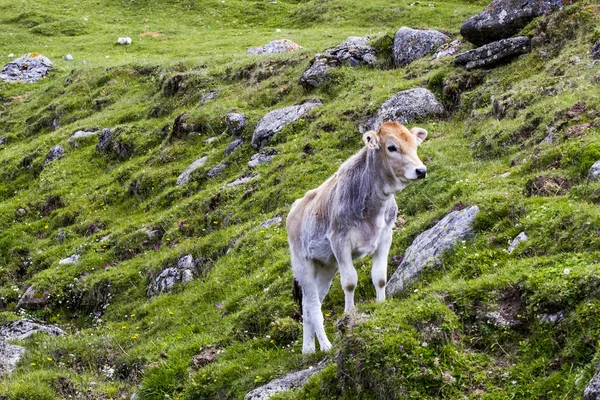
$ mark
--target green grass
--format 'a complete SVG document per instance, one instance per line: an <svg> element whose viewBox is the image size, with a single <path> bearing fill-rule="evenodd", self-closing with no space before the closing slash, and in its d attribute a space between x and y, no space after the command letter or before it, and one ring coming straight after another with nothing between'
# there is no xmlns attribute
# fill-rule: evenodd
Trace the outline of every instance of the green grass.
<svg viewBox="0 0 600 400"><path fill-rule="evenodd" d="M308 93L297 82L312 55L353 35L391 36L401 26L439 28L456 35L463 20L479 11L485 4L465 1L437 1L435 5L341 0L301 2L160 2L156 1L84 2L72 6L46 1L20 6L1 1L0 57L37 51L51 57L57 69L35 85L0 83L0 134L9 140L0 147L0 296L3 321L29 316L62 325L69 334L60 338L38 335L26 341L27 352L15 372L0 382L0 393L10 399L67 397L77 391L91 398L127 398L135 391L141 399L183 398L187 399L242 398L249 390L283 374L314 364L326 355L301 356L301 324L292 318L297 308L291 297L292 277L284 227L254 228L275 215L285 216L293 201L325 180L361 143L356 125L395 92L419 86L431 87L453 112L446 120L415 121L431 133L419 152L430 172L427 180L415 183L397 196L404 225L395 230L391 256L401 256L414 238L459 203L479 205L475 239L448 252L440 269L426 271L406 293L374 305L368 260L359 261L358 311L369 317L350 332L336 332L335 323L343 314L343 289L335 282L324 304L326 328L340 356L301 391L283 394L278 398L554 398L579 397L598 364L598 262L600 255L600 185L586 180L587 170L600 156L597 122L580 137L568 138L566 129L575 124L597 121L600 99L587 52L598 27L598 6L585 1L532 23L525 32L546 31L550 39L535 51L488 73L466 73L449 59L417 61L405 69L340 68L325 86ZM277 134L269 146L281 151L271 163L256 168L259 178L245 186L219 189L248 171L251 132L265 112L312 98L320 98L324 105ZM186 253L195 256L200 277L167 293L148 300L145 289L151 278ZM98 152L92 137L73 147L66 139L78 129L114 128L114 140L126 153ZM232 139L226 132L223 116L231 110L246 113L249 122L242 135L245 144L224 160L223 152ZM285 36L306 48L300 53L262 57L244 55L246 49ZM564 196L539 196L528 192L529 182L542 175L566 178L571 188ZM37 311L12 312L28 284L52 296L49 305ZM485 322L481 315L508 305L517 310L514 327L498 327ZM195 371L190 359L208 345L223 350L216 362ZM200 155L209 159L185 187L176 187L177 176ZM184 112L193 130L182 138L172 136L173 121ZM48 150L58 143L66 149L63 157L42 168ZM586 101L589 110L574 121L565 111L577 101ZM503 251L521 230L530 237L510 256ZM229 165L219 177L208 179L204 173L223 160ZM541 315L561 312L565 318L555 325L540 323ZM554 145L539 145L550 127L556 127ZM58 265L58 261L75 253L83 255L75 265ZM131 36L135 42L126 48L115 44L118 36ZM491 106L496 98L506 107L500 120ZM217 90L217 98L202 105L202 95ZM157 238L147 238L145 228L162 232ZM159 37L138 36L143 32L160 32ZM76 58L72 63L61 59L68 52ZM390 258L389 273L397 266Z"/></svg>

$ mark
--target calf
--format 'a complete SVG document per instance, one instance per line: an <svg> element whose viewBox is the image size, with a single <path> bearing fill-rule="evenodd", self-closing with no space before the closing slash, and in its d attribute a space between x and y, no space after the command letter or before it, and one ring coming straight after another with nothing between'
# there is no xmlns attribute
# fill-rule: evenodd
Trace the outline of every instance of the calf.
<svg viewBox="0 0 600 400"><path fill-rule="evenodd" d="M329 350L331 346L324 329L321 304L330 287L333 278L339 267L342 287L345 293L345 313L354 308L354 292L359 278L351 260L368 255L373 255L372 280L376 290L376 298L378 302L384 301L387 276L387 260L392 238L392 233L398 209L394 195L412 181L426 177L426 168L417 155L417 148L427 136L427 130L415 127L410 130L395 121L382 124L378 131L369 131L363 135L364 147L341 165L337 172L316 189L307 192L305 196L294 203L287 219L288 239L295 282L301 286L303 318L303 353L315 352L315 334L323 351Z"/></svg>

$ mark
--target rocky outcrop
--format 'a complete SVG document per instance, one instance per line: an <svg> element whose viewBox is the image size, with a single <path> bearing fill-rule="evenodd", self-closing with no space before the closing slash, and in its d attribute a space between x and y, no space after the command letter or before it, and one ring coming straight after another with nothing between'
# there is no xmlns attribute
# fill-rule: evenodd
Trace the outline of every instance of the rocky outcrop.
<svg viewBox="0 0 600 400"><path fill-rule="evenodd" d="M598 180L600 177L600 160L598 160L591 166L588 172L588 180L593 181Z"/></svg>
<svg viewBox="0 0 600 400"><path fill-rule="evenodd" d="M394 64L398 67L402 67L407 65L420 58L432 53L442 45L450 40L448 36L436 30L420 30L403 27L395 33L393 44L393 58Z"/></svg>
<svg viewBox="0 0 600 400"><path fill-rule="evenodd" d="M31 53L23 56L5 65L0 72L0 79L7 82L22 82L33 83L46 76L53 67L51 61L46 57L37 53Z"/></svg>
<svg viewBox="0 0 600 400"><path fill-rule="evenodd" d="M291 106L280 109L274 110L266 114L258 123L254 132L251 143L255 149L260 149L267 145L271 140L272 137L286 126L298 120L299 119L311 110L322 105L321 101L315 100L310 100L300 104Z"/></svg>
<svg viewBox="0 0 600 400"><path fill-rule="evenodd" d="M263 149L262 151L256 154L252 155L250 160L248 163L248 167L251 169L264 164L271 162L275 155L279 154L278 150L272 149Z"/></svg>
<svg viewBox="0 0 600 400"><path fill-rule="evenodd" d="M108 148L112 140L112 130L108 128L106 128L101 131L99 138L96 148L99 151L106 151Z"/></svg>
<svg viewBox="0 0 600 400"><path fill-rule="evenodd" d="M231 112L226 115L224 119L228 129L231 134L237 136L241 134L243 130L246 125L246 117L244 114Z"/></svg>
<svg viewBox="0 0 600 400"><path fill-rule="evenodd" d="M410 121L419 118L425 118L431 116L439 116L443 115L445 111L443 105L437 99L433 93L427 89L423 88L418 88L400 92L384 102L377 112L358 128L363 133L369 130L377 130L382 123L388 121L397 121L403 125Z"/></svg>
<svg viewBox="0 0 600 400"><path fill-rule="evenodd" d="M178 260L177 266L164 269L147 287L147 294L148 298L154 297L160 294L170 292L176 283L183 283L191 281L197 274L197 270L194 265L194 261L192 255L186 255Z"/></svg>
<svg viewBox="0 0 600 400"><path fill-rule="evenodd" d="M458 40L451 41L453 42L442 44L430 59L433 60L457 54L459 52L462 45L462 41Z"/></svg>
<svg viewBox="0 0 600 400"><path fill-rule="evenodd" d="M210 178L214 178L221 174L227 167L227 164L225 163L220 163L215 166L206 173L206 176Z"/></svg>
<svg viewBox="0 0 600 400"><path fill-rule="evenodd" d="M39 292L35 290L33 286L30 286L25 292L17 304L16 308L17 310L22 309L32 310L36 310L45 306L49 303L50 295L45 292Z"/></svg>
<svg viewBox="0 0 600 400"><path fill-rule="evenodd" d="M297 390L304 386L311 377L324 369L326 365L325 360L316 365L300 371L294 372L272 381L249 392L244 398L244 400L266 400L277 393L293 390Z"/></svg>
<svg viewBox="0 0 600 400"><path fill-rule="evenodd" d="M240 138L236 138L230 143L224 152L224 157L226 157L232 153L237 149L243 145L243 140Z"/></svg>
<svg viewBox="0 0 600 400"><path fill-rule="evenodd" d="M533 19L544 14L548 14L558 10L569 4L572 4L572 0L530 0L526 1L518 0L494 0L481 12L465 21L460 30L462 36L467 40L477 46L481 46L492 42L511 37L522 29Z"/></svg>
<svg viewBox="0 0 600 400"><path fill-rule="evenodd" d="M516 56L530 52L531 48L530 39L524 35L519 37L504 39L490 43L478 48L459 54L454 60L456 64L465 66L467 70L478 68L490 67L505 63Z"/></svg>
<svg viewBox="0 0 600 400"><path fill-rule="evenodd" d="M205 165L207 159L206 155L196 160L191 164L178 176L177 181L177 186L182 186L188 183L191 175L193 172Z"/></svg>
<svg viewBox="0 0 600 400"><path fill-rule="evenodd" d="M286 39L280 39L267 43L266 45L262 46L248 48L247 54L253 54L258 55L262 54L285 53L297 51L302 49L302 47L296 43L290 40Z"/></svg>
<svg viewBox="0 0 600 400"><path fill-rule="evenodd" d="M454 247L460 241L470 239L474 234L472 227L474 220L480 209L476 206L471 206L459 211L453 211L448 214L433 227L418 235L411 245L406 251L403 260L388 282L386 289L387 295L393 295L402 292L407 285L416 279L422 270L427 266L436 267L441 263L443 252Z"/></svg>
<svg viewBox="0 0 600 400"><path fill-rule="evenodd" d="M510 254L515 250L519 243L520 243L529 239L527 237L525 232L521 232L520 234L516 236L510 244L508 249L507 250L508 254Z"/></svg>
<svg viewBox="0 0 600 400"><path fill-rule="evenodd" d="M325 81L328 77L328 69L344 66L356 67L362 65L374 65L377 60L377 49L367 44L370 39L367 37L349 37L346 41L335 47L315 56L310 62L308 69L304 72L299 82L307 89L316 87Z"/></svg>
<svg viewBox="0 0 600 400"><path fill-rule="evenodd" d="M48 165L53 161L59 158L63 155L64 151L64 148L59 145L55 145L50 151L47 155L43 165L44 167Z"/></svg>

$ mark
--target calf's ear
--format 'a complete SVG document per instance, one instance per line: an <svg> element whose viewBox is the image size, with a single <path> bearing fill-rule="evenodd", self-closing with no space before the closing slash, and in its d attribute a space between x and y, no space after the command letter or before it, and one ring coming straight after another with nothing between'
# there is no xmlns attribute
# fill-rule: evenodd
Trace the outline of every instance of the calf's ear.
<svg viewBox="0 0 600 400"><path fill-rule="evenodd" d="M363 136L363 140L368 149L379 149L379 139L376 132L371 130L371 131L366 132Z"/></svg>
<svg viewBox="0 0 600 400"><path fill-rule="evenodd" d="M411 130L412 133L416 136L418 145L422 144L423 140L424 141L428 134L427 130L417 127L413 127Z"/></svg>

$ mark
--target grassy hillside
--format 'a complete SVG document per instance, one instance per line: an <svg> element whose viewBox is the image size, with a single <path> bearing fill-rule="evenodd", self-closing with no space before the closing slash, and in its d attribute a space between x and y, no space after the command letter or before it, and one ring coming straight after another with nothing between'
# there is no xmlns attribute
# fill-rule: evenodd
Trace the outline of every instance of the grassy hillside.
<svg viewBox="0 0 600 400"><path fill-rule="evenodd" d="M312 55L355 35L371 35L383 50L389 50L389 37L401 26L437 28L457 37L462 21L484 8L486 2L438 1L427 3L339 0L323 1L165 1L79 2L74 6L43 0L35 4L0 1L0 57L40 51L55 63L56 70L37 84L0 84L0 136L8 137L0 152L0 323L29 316L60 325L69 333L62 337L35 336L25 342L27 351L16 372L0 381L0 394L7 399L128 398L136 391L138 399L238 399L253 388L291 371L314 364L326 355L301 356L301 328L291 294L292 278L284 226L256 229L267 218L286 215L292 202L332 174L345 159L362 146L356 124L398 91L419 86L429 87L447 105L448 118L415 122L431 133L419 152L429 171L428 179L413 184L397 196L401 218L394 233L389 274L413 239L451 210L471 203L480 206L475 239L447 253L441 268L427 272L403 295L375 305L368 258L357 263L359 283L356 294L360 321L353 329L337 332L334 325L343 314L343 293L337 279L324 304L326 328L335 345L331 364L301 391L280 395L278 399L315 398L579 398L600 361L600 275L600 184L586 181L587 170L600 156L600 65L593 66L587 50L600 35L600 5L584 0L554 15L537 19L523 31L530 36L548 38L527 55L488 72L468 72L453 65L451 57L431 62L426 58L400 69L376 68L339 68L327 84L308 93L297 82ZM277 134L270 146L280 152L272 162L249 172L250 140L255 125L266 112L315 97L324 104ZM153 277L184 254L192 254L201 277L149 300L145 289ZM113 128L121 155L96 151L97 138L82 140L77 148L66 141L73 132L91 128ZM233 138L226 132L223 116L231 110L246 114L249 122L242 136L246 144L224 159L223 152ZM246 48L284 37L303 45L304 51L286 55L246 56ZM30 285L51 299L41 310L13 312L20 297ZM177 176L200 155L209 159L186 186L176 187ZM194 369L191 358L208 346L222 350L215 363ZM174 120L184 112L191 130L179 138L173 131ZM510 256L505 251L509 241L524 230L529 238ZM44 168L45 155L57 143L65 148L64 155ZM260 176L248 184L226 189L221 186L251 172ZM481 315L497 310L510 324L493 324ZM214 179L205 176L207 170L224 161L228 167ZM574 117L567 112L576 102L586 102L586 111ZM61 265L57 262L76 253L83 257L73 265ZM127 47L114 44L119 36L130 36L135 42ZM570 126L593 123L577 137ZM540 144L553 127L555 143ZM202 101L208 92L218 92L214 100ZM555 324L543 316L561 313ZM61 59L68 52L76 59L70 63ZM145 229L159 232L150 238Z"/></svg>

